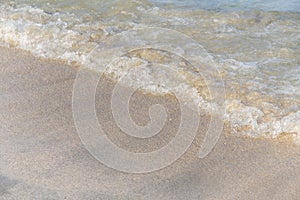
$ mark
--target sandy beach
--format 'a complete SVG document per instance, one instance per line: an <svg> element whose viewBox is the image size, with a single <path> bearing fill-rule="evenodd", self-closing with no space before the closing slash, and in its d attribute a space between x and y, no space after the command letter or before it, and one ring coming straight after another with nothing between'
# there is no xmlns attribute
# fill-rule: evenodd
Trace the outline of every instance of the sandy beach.
<svg viewBox="0 0 300 200"><path fill-rule="evenodd" d="M112 199L199 199L203 200L248 199L283 199L296 200L300 198L300 147L287 140L256 139L232 136L224 130L219 141L211 153L203 159L199 159L196 154L203 135L200 129L196 140L188 151L178 160L170 166L155 172L144 174L133 174L123 173L109 168L97 161L84 147L77 133L72 115L72 90L78 67L68 66L60 61L42 60L34 57L30 53L14 49L0 48L0 142L0 199ZM133 140L123 135L116 125L108 111L107 101L112 83L106 79L99 89L101 97L96 105L98 119L106 128L112 140L120 146L126 147L134 151L149 151L162 146L164 142L170 139L178 121L175 108L171 108L175 101L165 96L147 96L138 93L132 101L133 118L143 125L149 120L146 107L156 101L171 107L169 113L173 119L163 130L163 134L147 141ZM205 130L205 121L203 126Z"/></svg>

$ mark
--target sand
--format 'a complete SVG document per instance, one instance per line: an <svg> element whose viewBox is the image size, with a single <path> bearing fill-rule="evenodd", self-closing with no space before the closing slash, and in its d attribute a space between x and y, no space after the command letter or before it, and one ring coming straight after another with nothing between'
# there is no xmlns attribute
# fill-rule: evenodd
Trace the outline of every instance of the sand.
<svg viewBox="0 0 300 200"><path fill-rule="evenodd" d="M191 148L178 160L170 166L155 172L143 174L130 174L117 171L109 168L97 161L84 147L76 131L72 114L72 89L78 68L69 66L59 61L43 60L38 59L26 52L7 48L0 48L0 142L0 199L173 199L300 199L300 148L294 145L289 141L279 140L255 139L232 136L224 131L216 146L210 154L202 160L196 156L205 128L205 116L202 120L204 124ZM98 118L105 126L110 138L117 144L133 151L147 151L159 148L170 139L178 123L176 107L172 107L176 102L171 97L165 96L160 97L140 94L135 95L131 108L133 114L133 118L141 124L146 124L149 119L146 107L155 101L170 107L168 113L173 119L163 130L162 135L158 136L146 141L129 138L123 135L116 125L108 111L108 103L110 89L114 84L106 78L103 85L98 88L100 95L96 105Z"/></svg>

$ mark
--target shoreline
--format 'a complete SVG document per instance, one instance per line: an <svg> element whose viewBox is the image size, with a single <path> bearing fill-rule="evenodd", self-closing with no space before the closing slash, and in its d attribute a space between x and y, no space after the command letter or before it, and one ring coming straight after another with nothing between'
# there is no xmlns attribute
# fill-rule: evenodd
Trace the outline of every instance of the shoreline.
<svg viewBox="0 0 300 200"><path fill-rule="evenodd" d="M92 157L82 144L75 129L72 114L72 91L77 67L68 66L58 61L36 58L24 51L5 48L0 48L1 55L0 68L0 101L0 119L2 126L0 130L1 143L0 148L1 159L0 172L0 198L13 199L22 196L27 199L36 197L47 198L83 198L130 199L134 198L145 199L159 198L164 199L224 199L297 199L300 195L298 188L300 184L300 147L293 144L287 139L258 139L233 136L224 130L219 141L211 153L205 159L198 159L196 155L201 139L201 135L184 155L172 165L158 171L149 174L135 175L123 173L108 168ZM111 138L121 146L135 145L132 150L152 150L161 146L166 141L170 139L170 134L176 126L176 113L171 109L170 114L174 116L174 122L167 124L164 136L155 138L147 143L137 140L130 140L120 136L120 132L110 118L103 114L107 108L102 101L98 101L99 110L98 116L112 133ZM131 108L137 112L135 118L143 125L149 120L149 116L145 114L144 103L138 94L135 101L140 103ZM110 84L102 85L103 99L108 97ZM166 99L153 97L150 102L163 102L169 105Z"/></svg>
<svg viewBox="0 0 300 200"><path fill-rule="evenodd" d="M225 12L201 10L191 12L187 9L181 10L153 6L142 3L138 5L134 0L129 8L120 3L112 10L103 8L96 1L92 1L89 5L100 10L94 12L102 15L87 16L91 11L91 7L78 3L82 11L77 14L79 10L53 2L50 7L44 5L37 2L26 3L17 2L0 5L2 12L0 23L1 31L1 44L28 50L38 57L55 58L63 59L72 65L76 63L100 71L104 70L103 66L94 64L103 61L106 56L115 56L109 51L115 51L111 42L121 46L117 37L134 34L132 30L141 29L141 33L129 44L141 48L137 42L146 43L148 39L139 38L146 34L151 37L162 30L155 30L149 31L149 26L156 24L159 28L172 30L161 35L169 35L171 40L161 37L151 39L149 46L162 45L172 49L165 56L161 56L158 51L134 51L128 60L127 52L121 52L127 55L117 63L126 66L113 65L109 70L119 76L127 72L140 62L153 64L147 58L157 60L160 65L176 57L172 50L173 44L180 53L179 57L193 55L201 55L199 59L206 63L205 58L212 57L220 73L215 73L208 69L212 76L222 75L221 81L212 81L217 84L222 83L226 86L226 103L227 119L233 126L234 131L251 136L275 138L282 134L290 133L295 136L295 143L299 143L300 130L298 125L300 120L300 108L298 79L298 63L299 57L297 41L294 35L298 33L299 18L293 13L258 11L253 10L246 12L239 9L234 12ZM202 108L215 108L206 97L205 85L199 75L198 66L196 72L190 65L174 66L181 63L180 59L170 64L180 73L163 73L160 68L146 66L139 68L140 72L137 79L129 79L131 86L135 86L138 81L147 84L146 80L157 81L170 87L174 90L183 91L197 103ZM184 54L191 44L186 39L179 39L183 36L196 41L200 48L191 49L191 53ZM163 87L154 85L146 89L161 92ZM115 9L127 11L116 16L115 20L111 20L112 13L117 14ZM99 43L107 43L100 48ZM48 12L52 6L53 12ZM136 21L131 17L136 16ZM64 12L66 8L69 12Z"/></svg>

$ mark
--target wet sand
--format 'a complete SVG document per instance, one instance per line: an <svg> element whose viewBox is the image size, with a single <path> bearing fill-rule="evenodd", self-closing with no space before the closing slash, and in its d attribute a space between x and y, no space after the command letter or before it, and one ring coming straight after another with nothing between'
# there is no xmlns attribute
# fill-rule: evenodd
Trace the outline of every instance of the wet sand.
<svg viewBox="0 0 300 200"><path fill-rule="evenodd" d="M300 199L300 148L287 141L234 137L224 132L213 151L205 159L199 159L196 155L205 131L206 118L202 118L202 125L195 141L189 150L174 164L156 172L138 175L124 173L108 168L92 157L82 144L76 131L72 114L72 90L77 68L68 66L58 61L41 60L34 57L30 53L12 49L0 48L0 142L0 199L152 199L296 199ZM107 104L113 83L107 79L98 89L99 97L96 105L99 121L103 123L110 134L110 138L119 145L135 151L148 151L158 148L171 138L178 124L177 107L171 107L177 102L169 97L146 96L142 94L137 94L132 101L133 118L145 125L149 119L146 107L157 101L170 107L168 113L173 119L163 130L163 134L148 141L134 140L123 135L107 112L109 109Z"/></svg>

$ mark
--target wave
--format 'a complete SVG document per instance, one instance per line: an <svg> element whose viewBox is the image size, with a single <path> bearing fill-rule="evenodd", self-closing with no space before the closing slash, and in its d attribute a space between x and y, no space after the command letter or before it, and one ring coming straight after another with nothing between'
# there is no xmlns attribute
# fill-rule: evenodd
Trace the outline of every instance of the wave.
<svg viewBox="0 0 300 200"><path fill-rule="evenodd" d="M234 134L245 135L256 137L278 138L285 134L291 136L300 144L300 41L300 19L299 14L291 12L273 12L256 10L223 12L211 11L198 9L194 10L158 7L147 1L128 1L125 7L121 0L105 4L97 10L93 9L95 2L91 1L88 5L67 4L52 6L40 4L12 3L1 3L0 8L0 44L4 46L13 47L29 51L38 57L54 59L61 59L73 65L77 64L104 72L103 68L93 64L101 58L94 54L96 49L106 40L120 34L126 34L132 29L153 26L175 30L189 36L202 45L204 53L213 58L215 66L221 74L226 88L226 121ZM129 84L139 84L143 82L154 83L143 89L152 92L161 93L169 92L155 83L160 82L175 90L185 93L201 108L212 106L203 80L197 72L188 67L179 66L183 61L161 52L148 49L142 52L133 52L135 58L125 55L121 60L106 71L117 79L132 68L153 59L163 61L180 69L178 74L166 75L160 68L140 68L139 77L131 77ZM166 39L158 35L156 40L162 45L166 45ZM172 45L181 47L182 42L174 40ZM108 47L101 49L107 53L112 53ZM178 48L179 52L185 50Z"/></svg>

